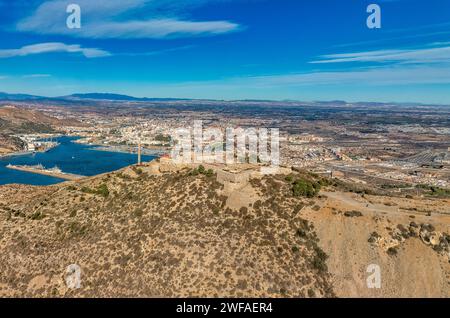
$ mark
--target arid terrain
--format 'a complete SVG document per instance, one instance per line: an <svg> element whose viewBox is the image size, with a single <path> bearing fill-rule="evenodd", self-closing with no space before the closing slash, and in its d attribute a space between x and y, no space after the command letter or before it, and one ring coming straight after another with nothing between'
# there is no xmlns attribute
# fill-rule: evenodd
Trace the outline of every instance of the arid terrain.
<svg viewBox="0 0 450 318"><path fill-rule="evenodd" d="M218 313L305 313L303 304L314 306L314 313L335 303L348 315L356 298L408 298L410 311L427 308L417 298L450 298L450 0L311 1L241 0L47 0L17 1L0 0L0 141L0 298L10 303L48 298L78 303L108 297L117 305L121 298L144 298L146 310L209 316ZM382 315L391 311L383 299ZM352 305L340 307L341 300L348 298Z"/></svg>
<svg viewBox="0 0 450 318"><path fill-rule="evenodd" d="M0 155L26 150L26 143L15 135L22 134L55 133L58 131L58 127L61 127L71 125L80 125L80 123L72 119L59 119L45 114L39 111L7 105L5 106L0 106Z"/></svg>
<svg viewBox="0 0 450 318"><path fill-rule="evenodd" d="M132 166L112 173L47 187L9 185L0 187L0 295L8 297L132 297L337 297L448 297L450 293L449 231L450 221L450 200L445 198L380 196L346 191L341 183L299 170L282 169L278 175L261 175L255 167L242 168L237 176L219 166L203 167L175 165L162 159L139 167ZM80 289L68 289L65 280L67 266L77 264L82 269ZM381 289L368 289L366 267L375 263L381 267Z"/></svg>

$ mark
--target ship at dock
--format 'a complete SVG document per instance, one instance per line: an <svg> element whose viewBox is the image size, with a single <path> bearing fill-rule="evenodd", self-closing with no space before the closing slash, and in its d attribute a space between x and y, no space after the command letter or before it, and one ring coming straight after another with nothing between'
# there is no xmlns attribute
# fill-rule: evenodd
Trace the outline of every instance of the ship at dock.
<svg viewBox="0 0 450 318"><path fill-rule="evenodd" d="M21 171L39 174L51 176L66 180L77 180L83 178L84 176L73 174L63 172L58 166L54 166L53 168L45 168L42 164L32 165L16 165L8 164L5 168Z"/></svg>

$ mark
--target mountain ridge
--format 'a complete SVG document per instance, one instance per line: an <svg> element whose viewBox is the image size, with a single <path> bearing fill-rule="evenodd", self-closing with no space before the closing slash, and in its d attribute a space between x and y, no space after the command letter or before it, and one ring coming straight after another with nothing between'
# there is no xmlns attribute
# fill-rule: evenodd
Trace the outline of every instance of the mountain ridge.
<svg viewBox="0 0 450 318"><path fill-rule="evenodd" d="M0 92L0 101L4 100L7 101L53 101L65 101L69 102L84 101L94 101L137 102L175 102L180 101L221 102L262 103L281 103L292 104L299 103L315 105L321 105L325 106L329 105L338 106L348 106L353 105L360 106L369 105L374 106L374 105L425 106L450 106L450 105L438 104L429 104L410 102L366 102L362 101L356 102L349 102L340 100L320 101L315 101L287 100L250 99L242 99L228 100L212 99L178 98L136 97L128 95L112 93L101 93L97 92L89 93L76 93L69 95L53 97L49 97L36 95L22 94L11 94L3 92Z"/></svg>

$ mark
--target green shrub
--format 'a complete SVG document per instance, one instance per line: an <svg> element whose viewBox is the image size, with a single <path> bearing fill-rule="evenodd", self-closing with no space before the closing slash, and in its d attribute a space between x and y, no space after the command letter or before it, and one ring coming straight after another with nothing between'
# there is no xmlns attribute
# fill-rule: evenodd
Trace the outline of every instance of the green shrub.
<svg viewBox="0 0 450 318"><path fill-rule="evenodd" d="M81 192L86 193L100 195L106 198L107 197L109 196L109 190L106 184L102 184L96 189L92 189L88 187L82 187Z"/></svg>
<svg viewBox="0 0 450 318"><path fill-rule="evenodd" d="M160 142L163 143L167 143L171 142L171 137L168 135L159 134L155 136L155 140Z"/></svg>
<svg viewBox="0 0 450 318"><path fill-rule="evenodd" d="M307 235L306 231L302 229L298 229L296 233L297 236L301 238L303 238L307 237Z"/></svg>
<svg viewBox="0 0 450 318"><path fill-rule="evenodd" d="M421 184L417 185L416 184L416 188L421 189L428 190L430 195L440 197L446 197L450 196L450 189L446 189L435 186L432 186Z"/></svg>
<svg viewBox="0 0 450 318"><path fill-rule="evenodd" d="M33 220L40 220L44 218L45 217L43 213L39 211L37 211L31 215L30 218Z"/></svg>
<svg viewBox="0 0 450 318"><path fill-rule="evenodd" d="M133 215L136 217L141 217L144 213L142 209L138 208L137 209L133 211Z"/></svg>
<svg viewBox="0 0 450 318"><path fill-rule="evenodd" d="M349 217L360 217L364 215L359 211L353 210L352 211L348 211L344 213L344 216Z"/></svg>
<svg viewBox="0 0 450 318"><path fill-rule="evenodd" d="M81 192L86 193L92 194L93 193L92 189L91 189L88 187L85 186L81 188Z"/></svg>
<svg viewBox="0 0 450 318"><path fill-rule="evenodd" d="M316 255L314 256L312 264L314 268L318 270L319 271L323 272L327 271L328 268L326 264L326 261L328 257L325 252L318 247L315 247L314 249L316 253Z"/></svg>
<svg viewBox="0 0 450 318"><path fill-rule="evenodd" d="M189 172L190 177L191 176L195 176L199 175L199 173L198 169L193 169L193 170Z"/></svg>
<svg viewBox="0 0 450 318"><path fill-rule="evenodd" d="M106 198L107 197L109 196L109 190L106 184L101 184L103 185L100 185L97 189L96 193Z"/></svg>
<svg viewBox="0 0 450 318"><path fill-rule="evenodd" d="M321 186L319 183L313 182L306 179L297 179L293 184L292 188L293 194L293 195L298 197L301 196L311 198L315 196L320 192Z"/></svg>
<svg viewBox="0 0 450 318"><path fill-rule="evenodd" d="M391 256L396 256L398 252L397 248L395 247L391 247L387 250L387 254Z"/></svg>
<svg viewBox="0 0 450 318"><path fill-rule="evenodd" d="M87 228L86 226L81 224L77 222L73 222L71 223L70 223L68 228L69 228L70 233L71 233L74 235L83 235L87 232Z"/></svg>
<svg viewBox="0 0 450 318"><path fill-rule="evenodd" d="M191 176L196 176L200 174L204 175L208 177L210 177L214 176L214 171L211 169L206 170L204 166L202 165L199 166L199 167L190 171L189 174Z"/></svg>
<svg viewBox="0 0 450 318"><path fill-rule="evenodd" d="M381 239L381 237L378 233L374 231L375 232L372 232L368 240L369 243L375 243L380 237Z"/></svg>

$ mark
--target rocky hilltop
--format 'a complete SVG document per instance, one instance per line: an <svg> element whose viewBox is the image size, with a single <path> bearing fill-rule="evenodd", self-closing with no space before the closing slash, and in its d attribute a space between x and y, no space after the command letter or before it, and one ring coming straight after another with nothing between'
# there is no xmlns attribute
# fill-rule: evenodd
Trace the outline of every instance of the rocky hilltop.
<svg viewBox="0 0 450 318"><path fill-rule="evenodd" d="M116 172L49 187L37 187L14 185L0 187L0 296L65 297L218 297L245 297L426 296L449 296L450 266L448 256L448 228L450 221L449 201L445 199L395 199L373 195L365 195L344 191L342 184L307 172L282 169L275 175L263 175L253 166L234 167L177 165L162 159L139 167L129 167ZM375 263L381 267L382 285L380 289L368 289L366 267ZM81 268L81 288L69 289L65 281L67 267L73 263Z"/></svg>

